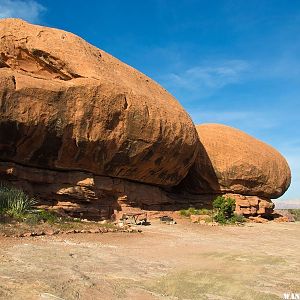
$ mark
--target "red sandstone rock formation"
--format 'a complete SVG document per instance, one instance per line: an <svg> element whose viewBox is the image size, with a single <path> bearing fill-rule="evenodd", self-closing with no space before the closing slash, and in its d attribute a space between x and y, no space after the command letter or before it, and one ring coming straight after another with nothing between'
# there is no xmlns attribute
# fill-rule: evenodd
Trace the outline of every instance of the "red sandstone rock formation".
<svg viewBox="0 0 300 300"><path fill-rule="evenodd" d="M208 193L221 194L227 194L236 200L237 208L237 212L247 215L262 214L267 214L273 211L273 205L270 199L279 197L286 191L290 184L291 178L291 173L288 164L282 155L270 146L262 142L239 130L220 124L205 124L196 126L200 140L201 148L194 164L191 168L187 176L179 186L193 194L204 194Z"/></svg>
<svg viewBox="0 0 300 300"><path fill-rule="evenodd" d="M290 170L285 160L276 150L240 131L223 125L202 125L197 127L198 134L190 118L178 102L163 88L146 76L101 50L96 48L73 34L63 31L29 24L17 19L0 19L0 181L8 181L40 200L40 206L64 211L72 215L94 218L108 218L114 214L130 211L173 211L191 206L209 208L214 198L220 194L236 198L237 212L247 215L268 214L274 209L270 198L278 197L288 188L290 181Z"/></svg>
<svg viewBox="0 0 300 300"><path fill-rule="evenodd" d="M176 185L184 178L194 160L198 147L198 137L191 119L175 98L155 82L141 73L71 33L55 29L33 25L17 19L1 19L0 24L0 111L0 159L38 168L60 170L79 170L151 184L166 186Z"/></svg>
<svg viewBox="0 0 300 300"><path fill-rule="evenodd" d="M282 195L286 191L290 184L291 178L291 173L288 164L282 155L270 146L260 141L241 131L225 125L217 124L205 124L196 126L202 146L199 155L184 182L189 192L194 193L205 193L209 192L218 193L234 193L244 195L253 195L268 198L276 198Z"/></svg>

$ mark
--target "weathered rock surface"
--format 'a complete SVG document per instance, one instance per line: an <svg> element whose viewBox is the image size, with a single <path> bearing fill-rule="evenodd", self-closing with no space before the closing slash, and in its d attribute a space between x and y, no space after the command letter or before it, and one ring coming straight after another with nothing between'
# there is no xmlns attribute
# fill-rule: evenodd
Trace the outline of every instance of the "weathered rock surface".
<svg viewBox="0 0 300 300"><path fill-rule="evenodd" d="M284 218L288 220L288 222L294 222L296 221L294 215L287 209L276 209L274 212L273 217L274 215L274 219L283 217ZM282 220L281 218L280 220Z"/></svg>
<svg viewBox="0 0 300 300"><path fill-rule="evenodd" d="M180 186L190 192L195 194L216 193L229 193L260 197L264 199L270 199L279 197L286 191L290 184L291 178L291 173L288 165L284 157L272 147L262 142L239 130L224 125L216 124L203 124L196 127L198 132L201 144L201 148L195 163L190 170L189 173Z"/></svg>
<svg viewBox="0 0 300 300"><path fill-rule="evenodd" d="M55 170L75 170L89 172L93 174L124 178L140 182L164 186L174 186L185 177L197 153L198 145L198 136L191 119L178 102L163 88L146 76L101 50L89 44L80 38L68 32L29 24L17 19L1 19L0 27L0 160L20 163L26 166Z"/></svg>
<svg viewBox="0 0 300 300"><path fill-rule="evenodd" d="M270 199L258 197L259 196L245 196L238 194L228 193L223 196L228 197L235 200L236 206L235 212L240 215L249 216L253 216L258 215L267 216L272 214L273 213L274 205Z"/></svg>
<svg viewBox="0 0 300 300"><path fill-rule="evenodd" d="M179 195L175 193L169 192L159 187L130 181L123 179L95 175L87 172L71 171L61 171L45 170L24 166L14 163L0 162L0 177L2 181L7 182L20 188L37 199L41 208L51 209L77 217L83 217L91 219L111 218L114 215L121 215L124 213L144 213L159 215L156 213L160 211L164 212L185 209L190 206L198 208L211 208L211 204L214 196L210 195Z"/></svg>

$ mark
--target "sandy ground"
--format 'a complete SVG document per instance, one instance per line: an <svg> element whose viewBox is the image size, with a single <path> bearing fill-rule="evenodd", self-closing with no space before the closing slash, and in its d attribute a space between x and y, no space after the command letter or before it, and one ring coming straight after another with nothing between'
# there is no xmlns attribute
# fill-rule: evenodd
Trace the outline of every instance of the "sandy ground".
<svg viewBox="0 0 300 300"><path fill-rule="evenodd" d="M229 299L282 299L285 292L300 292L300 223L288 223L248 224L244 227L210 227L182 221L175 225L167 225L156 222L151 225L143 228L143 233L78 234L24 238L0 238L0 299L108 299Z"/></svg>

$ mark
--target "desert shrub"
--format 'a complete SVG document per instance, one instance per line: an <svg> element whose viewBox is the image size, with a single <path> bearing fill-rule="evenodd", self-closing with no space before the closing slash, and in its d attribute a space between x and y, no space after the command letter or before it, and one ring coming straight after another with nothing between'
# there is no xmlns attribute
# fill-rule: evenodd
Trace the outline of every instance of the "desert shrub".
<svg viewBox="0 0 300 300"><path fill-rule="evenodd" d="M222 224L231 223L231 219L234 217L235 205L235 200L230 198L226 198L222 196L218 196L213 202L213 207L215 211L216 209L216 213L214 217L215 221Z"/></svg>
<svg viewBox="0 0 300 300"><path fill-rule="evenodd" d="M200 215L212 215L212 210L206 209L200 209L198 210L199 214Z"/></svg>
<svg viewBox="0 0 300 300"><path fill-rule="evenodd" d="M9 214L10 215L17 216L25 213L31 209L36 203L35 199L31 198L27 195L21 190L14 187L10 187L2 184L0 186L0 212Z"/></svg>
<svg viewBox="0 0 300 300"><path fill-rule="evenodd" d="M300 221L300 209L288 209L288 212L292 214L295 220L296 221Z"/></svg>
<svg viewBox="0 0 300 300"><path fill-rule="evenodd" d="M27 223L30 224L35 224L43 222L46 222L52 224L57 223L62 221L62 219L59 215L54 212L41 209L42 210L36 210L32 211L25 215L24 216L23 220Z"/></svg>
<svg viewBox="0 0 300 300"><path fill-rule="evenodd" d="M230 218L229 222L233 224L236 223L242 223L246 222L246 218L242 215L235 214Z"/></svg>
<svg viewBox="0 0 300 300"><path fill-rule="evenodd" d="M196 214L195 213L195 208L187 208L189 209L184 209L180 210L180 214L181 216L190 217L190 215Z"/></svg>
<svg viewBox="0 0 300 300"><path fill-rule="evenodd" d="M215 221L222 224L226 224L228 220L227 220L223 214L218 213L218 214L215 215L214 218Z"/></svg>
<svg viewBox="0 0 300 300"><path fill-rule="evenodd" d="M188 213L186 209L183 209L179 211L180 215L186 217L188 217Z"/></svg>
<svg viewBox="0 0 300 300"><path fill-rule="evenodd" d="M212 213L212 211L208 209L196 209L192 207L191 207L187 209L184 209L180 210L180 214L181 216L190 217L192 215L211 215Z"/></svg>

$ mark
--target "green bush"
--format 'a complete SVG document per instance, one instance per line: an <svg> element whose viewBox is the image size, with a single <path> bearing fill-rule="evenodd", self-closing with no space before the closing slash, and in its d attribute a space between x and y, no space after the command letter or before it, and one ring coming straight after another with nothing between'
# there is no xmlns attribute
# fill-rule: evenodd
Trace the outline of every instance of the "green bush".
<svg viewBox="0 0 300 300"><path fill-rule="evenodd" d="M230 220L234 217L235 205L235 200L230 198L226 198L222 196L218 196L213 202L213 207L215 211L216 209L216 214L214 217L215 221L222 224L231 223L232 221Z"/></svg>
<svg viewBox="0 0 300 300"><path fill-rule="evenodd" d="M25 213L31 209L36 204L36 200L33 198L31 198L22 191L14 187L10 187L2 184L0 186L0 213L6 213L10 215L15 216L21 215Z"/></svg>

